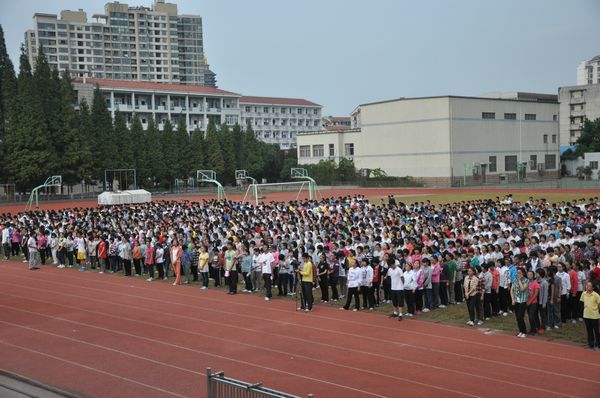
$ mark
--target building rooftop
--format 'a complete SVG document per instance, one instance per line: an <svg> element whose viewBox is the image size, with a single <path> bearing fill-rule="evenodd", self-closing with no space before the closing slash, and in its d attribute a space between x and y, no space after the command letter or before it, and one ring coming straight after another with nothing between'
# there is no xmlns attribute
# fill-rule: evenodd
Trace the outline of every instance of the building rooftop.
<svg viewBox="0 0 600 398"><path fill-rule="evenodd" d="M512 93L521 95L517 98L504 98L467 96L445 95L434 96L416 97L408 98L402 97L394 99L373 102L361 104L360 106L366 106L399 101L425 100L428 99L452 98L465 99L487 100L496 101L508 101L527 102L550 103L558 103L558 96L551 94L518 93Z"/></svg>
<svg viewBox="0 0 600 398"><path fill-rule="evenodd" d="M287 105L310 106L322 106L315 103L304 99L290 98L267 97L247 96L242 96L240 99L240 103L254 103L274 105Z"/></svg>
<svg viewBox="0 0 600 398"><path fill-rule="evenodd" d="M216 88L204 86L169 83L159 83L144 81L111 80L105 79L85 78L87 79L78 78L76 82L97 85L104 88L108 88L128 90L141 90L150 91L175 92L201 94L210 94L239 97L240 94L223 90Z"/></svg>

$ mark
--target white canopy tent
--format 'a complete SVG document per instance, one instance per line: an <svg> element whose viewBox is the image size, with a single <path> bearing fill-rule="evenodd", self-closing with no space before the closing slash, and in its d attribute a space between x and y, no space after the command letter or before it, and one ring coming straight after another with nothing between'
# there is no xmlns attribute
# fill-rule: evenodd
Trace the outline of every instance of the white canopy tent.
<svg viewBox="0 0 600 398"><path fill-rule="evenodd" d="M98 205L112 205L125 204L142 203L146 203L151 201L151 193L145 190L139 189L135 190L131 190L112 192L104 192L98 196Z"/></svg>

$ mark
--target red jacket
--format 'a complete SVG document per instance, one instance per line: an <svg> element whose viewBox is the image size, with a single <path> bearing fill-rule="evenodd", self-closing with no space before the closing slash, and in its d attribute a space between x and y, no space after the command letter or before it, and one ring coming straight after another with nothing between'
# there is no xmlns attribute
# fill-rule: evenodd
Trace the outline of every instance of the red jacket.
<svg viewBox="0 0 600 398"><path fill-rule="evenodd" d="M575 270L572 270L568 272L569 275L571 287L570 292L574 297L577 293L578 289L578 274Z"/></svg>

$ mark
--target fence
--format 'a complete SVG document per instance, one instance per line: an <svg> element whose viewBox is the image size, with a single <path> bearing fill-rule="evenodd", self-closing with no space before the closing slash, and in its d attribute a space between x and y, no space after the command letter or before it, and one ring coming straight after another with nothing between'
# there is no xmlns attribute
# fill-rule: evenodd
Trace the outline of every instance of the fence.
<svg viewBox="0 0 600 398"><path fill-rule="evenodd" d="M210 367L206 369L207 377L207 397L210 398L300 398L300 397L263 387L261 383L252 384L230 378L224 376L224 371L213 373ZM308 394L307 397L312 398L313 394Z"/></svg>

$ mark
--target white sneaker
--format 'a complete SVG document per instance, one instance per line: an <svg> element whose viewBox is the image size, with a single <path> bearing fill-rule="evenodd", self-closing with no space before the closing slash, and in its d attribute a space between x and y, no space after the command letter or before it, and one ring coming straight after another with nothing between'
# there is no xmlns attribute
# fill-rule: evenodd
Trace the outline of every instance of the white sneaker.
<svg viewBox="0 0 600 398"><path fill-rule="evenodd" d="M508 316L508 312L503 312L502 315L503 316L505 317Z"/></svg>
<svg viewBox="0 0 600 398"><path fill-rule="evenodd" d="M148 278L147 281L153 281L153 278Z"/></svg>
<svg viewBox="0 0 600 398"><path fill-rule="evenodd" d="M439 308L443 308L441 309L446 308L446 306L442 304L437 307Z"/></svg>
<svg viewBox="0 0 600 398"><path fill-rule="evenodd" d="M202 286L201 290L205 290L208 288L206 286Z"/></svg>
<svg viewBox="0 0 600 398"><path fill-rule="evenodd" d="M57 268L62 269L66 268L65 267L65 265L60 265L58 266L57 267Z"/></svg>
<svg viewBox="0 0 600 398"><path fill-rule="evenodd" d="M477 323L477 325L482 325L483 323L483 321L479 320Z"/></svg>
<svg viewBox="0 0 600 398"><path fill-rule="evenodd" d="M100 271L99 274L104 274L104 272L102 271Z"/></svg>
<svg viewBox="0 0 600 398"><path fill-rule="evenodd" d="M353 312L357 312L358 311L355 307L353 310Z"/></svg>
<svg viewBox="0 0 600 398"><path fill-rule="evenodd" d="M271 299L269 297L265 297L265 301L269 301Z"/></svg>
<svg viewBox="0 0 600 398"><path fill-rule="evenodd" d="M487 317L486 316L485 321L489 321L490 319L491 318Z"/></svg>
<svg viewBox="0 0 600 398"><path fill-rule="evenodd" d="M572 324L576 324L577 322L574 318L571 322Z"/></svg>
<svg viewBox="0 0 600 398"><path fill-rule="evenodd" d="M554 326L555 329L559 329L560 327L557 325Z"/></svg>
<svg viewBox="0 0 600 398"><path fill-rule="evenodd" d="M467 325L471 326L474 326L474 322L472 321L469 321L468 320Z"/></svg>
<svg viewBox="0 0 600 398"><path fill-rule="evenodd" d="M580 322L583 322L583 318L578 318L579 323Z"/></svg>
<svg viewBox="0 0 600 398"><path fill-rule="evenodd" d="M425 308L421 311L425 313L430 312L430 309L426 308Z"/></svg>

